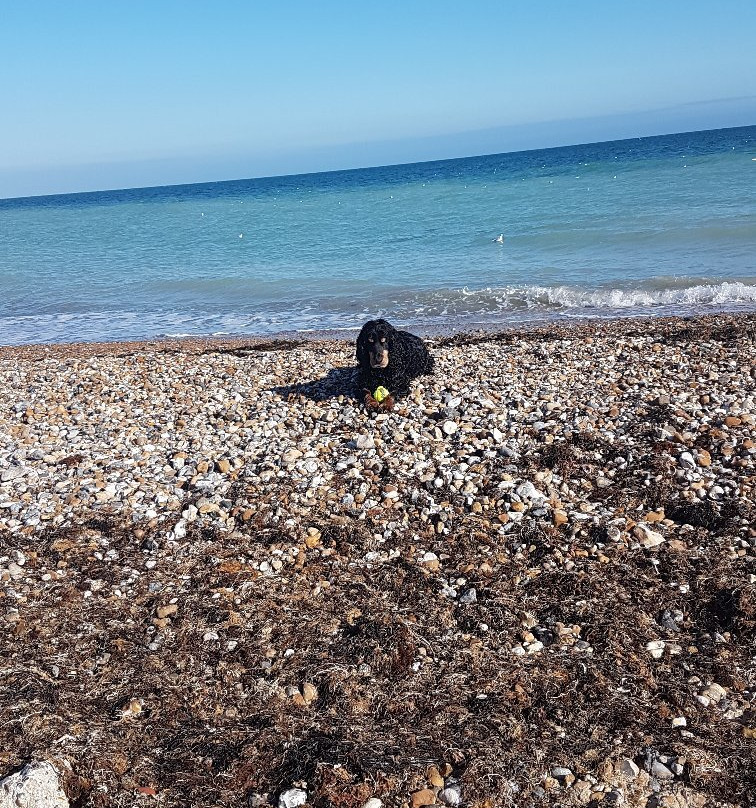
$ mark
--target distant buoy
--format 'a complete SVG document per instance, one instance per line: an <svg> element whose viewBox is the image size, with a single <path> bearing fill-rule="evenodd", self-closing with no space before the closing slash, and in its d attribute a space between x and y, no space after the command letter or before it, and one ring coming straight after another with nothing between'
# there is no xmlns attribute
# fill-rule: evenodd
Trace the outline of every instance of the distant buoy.
<svg viewBox="0 0 756 808"><path fill-rule="evenodd" d="M240 233L239 236L240 239L243 238L243 233Z"/></svg>

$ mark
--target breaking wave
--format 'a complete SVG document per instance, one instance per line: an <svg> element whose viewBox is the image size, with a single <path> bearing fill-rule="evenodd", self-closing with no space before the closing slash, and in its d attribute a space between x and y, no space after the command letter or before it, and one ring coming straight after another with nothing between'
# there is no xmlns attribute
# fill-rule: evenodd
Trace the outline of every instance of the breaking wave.
<svg viewBox="0 0 756 808"><path fill-rule="evenodd" d="M492 299L510 306L539 306L569 308L593 308L626 309L678 305L724 305L730 303L756 303L756 284L751 285L738 281L731 282L709 283L678 288L630 288L608 288L590 289L566 286L542 286L506 287L499 289L486 289L474 291L464 288L460 293L466 298Z"/></svg>
<svg viewBox="0 0 756 808"><path fill-rule="evenodd" d="M756 282L729 281L716 283L702 283L684 286L670 280L671 286L660 286L660 278L645 287L624 288L612 287L589 288L574 286L513 285L496 288L430 290L414 295L396 296L385 304L386 311L399 311L405 318L428 319L445 316L481 316L497 314L567 314L575 316L597 314L609 316L614 312L618 315L662 309L694 311L713 306L742 308L756 303Z"/></svg>

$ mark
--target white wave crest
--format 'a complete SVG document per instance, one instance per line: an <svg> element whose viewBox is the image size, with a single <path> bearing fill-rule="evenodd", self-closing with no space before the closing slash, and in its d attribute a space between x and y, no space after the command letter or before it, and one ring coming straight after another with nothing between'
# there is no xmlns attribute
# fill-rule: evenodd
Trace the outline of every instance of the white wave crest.
<svg viewBox="0 0 756 808"><path fill-rule="evenodd" d="M526 307L545 306L549 308L586 309L594 308L607 309L627 309L650 308L661 306L681 306L724 305L734 303L756 303L756 286L738 281L730 281L714 284L702 284L680 288L645 289L641 288L608 288L590 289L566 286L534 286L490 288L471 291L466 287L460 291L468 306L476 296L482 304L493 304L497 307Z"/></svg>

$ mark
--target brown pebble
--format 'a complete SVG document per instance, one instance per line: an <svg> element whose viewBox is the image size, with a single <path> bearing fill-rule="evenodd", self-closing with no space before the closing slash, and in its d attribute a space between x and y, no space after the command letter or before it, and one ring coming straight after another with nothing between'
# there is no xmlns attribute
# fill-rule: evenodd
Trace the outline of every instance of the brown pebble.
<svg viewBox="0 0 756 808"><path fill-rule="evenodd" d="M430 789L423 789L413 793L411 796L411 802L412 808L418 808L421 806L426 806L435 804L436 800L436 793Z"/></svg>
<svg viewBox="0 0 756 808"><path fill-rule="evenodd" d="M567 513L563 510L558 509L553 511L553 522L556 527L566 524L568 521L568 517Z"/></svg>
<svg viewBox="0 0 756 808"><path fill-rule="evenodd" d="M313 702L318 699L318 691L316 687L312 684L308 682L305 682L302 687L302 694L305 704L309 705Z"/></svg>

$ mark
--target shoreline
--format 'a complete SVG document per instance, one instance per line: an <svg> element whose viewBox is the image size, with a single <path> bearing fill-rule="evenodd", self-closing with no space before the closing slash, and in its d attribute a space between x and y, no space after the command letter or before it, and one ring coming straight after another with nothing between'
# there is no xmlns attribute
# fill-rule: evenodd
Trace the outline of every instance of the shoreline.
<svg viewBox="0 0 756 808"><path fill-rule="evenodd" d="M354 342L340 338L274 342L252 337L0 348L0 644L0 775L41 759L54 763L72 804L125 808L147 794L159 805L275 806L286 793L314 804L361 808L374 797L389 808L429 805L598 805L740 808L756 793L756 594L756 318L754 314L596 321L440 336L430 340L437 372L417 380L391 413L371 414L355 396Z"/></svg>
<svg viewBox="0 0 756 808"><path fill-rule="evenodd" d="M0 345L0 361L8 359L33 359L71 357L121 356L139 352L200 354L217 351L251 350L255 351L278 350L309 344L315 345L354 341L360 329L355 329L312 331L287 331L262 335L213 335L190 337L164 337L140 340L43 343L16 345ZM594 331L598 334L633 333L638 330L673 330L698 324L704 327L727 323L735 327L747 327L756 322L756 312L723 312L677 316L640 316L581 318L554 321L548 320L483 324L473 329L430 329L405 327L431 342L444 344L451 340L456 342L484 338L504 338L508 335L520 334L525 338L538 335L561 335Z"/></svg>

